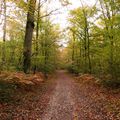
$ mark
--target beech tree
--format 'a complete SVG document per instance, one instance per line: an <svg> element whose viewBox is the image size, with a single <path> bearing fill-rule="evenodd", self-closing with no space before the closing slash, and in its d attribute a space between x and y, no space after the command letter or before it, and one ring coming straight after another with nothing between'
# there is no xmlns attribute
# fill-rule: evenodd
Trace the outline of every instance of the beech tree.
<svg viewBox="0 0 120 120"><path fill-rule="evenodd" d="M29 73L30 72L31 62L31 56L32 44L32 40L34 25L34 16L36 4L36 0L31 0L29 1L28 2L28 12L27 17L26 30L25 34L24 47L24 54L23 52L24 56L24 63L23 68L24 66L24 71L25 73Z"/></svg>
<svg viewBox="0 0 120 120"><path fill-rule="evenodd" d="M80 47L79 48L79 53L78 53L81 57L81 54L83 58L80 58L85 60L84 61L83 63L84 65L84 69L83 67L85 73L89 72L90 74L92 70L91 60L90 47L90 31L91 27L90 29L91 25L90 20L91 18L94 14L94 11L92 11L93 13L91 13L92 8L93 9L96 9L94 8L82 7L71 11L70 14L71 16L69 20L71 25L70 30L72 33L73 34L74 32L74 36L73 38L76 39L76 43L80 44L76 46ZM78 59L77 62L78 63L79 63ZM73 37L69 38L71 39ZM77 49L76 47L75 49ZM83 60L80 60L82 61L83 61Z"/></svg>

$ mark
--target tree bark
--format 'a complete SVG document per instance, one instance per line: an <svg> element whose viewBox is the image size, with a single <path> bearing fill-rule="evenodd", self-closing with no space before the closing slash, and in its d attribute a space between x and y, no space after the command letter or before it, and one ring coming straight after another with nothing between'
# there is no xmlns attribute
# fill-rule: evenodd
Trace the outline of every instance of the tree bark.
<svg viewBox="0 0 120 120"><path fill-rule="evenodd" d="M37 20L36 31L36 35L35 48L35 54L36 52L35 57L36 57L35 61L34 70L34 75L36 73L37 67L37 63L38 49L39 49L38 46L39 32L39 27L40 17L40 13L41 5L40 7L41 3L41 0L39 0L37 14Z"/></svg>
<svg viewBox="0 0 120 120"><path fill-rule="evenodd" d="M5 64L5 52L6 54L5 49L6 35L6 0L3 0L4 12L4 18L3 31L3 46L2 59L2 63Z"/></svg>
<svg viewBox="0 0 120 120"><path fill-rule="evenodd" d="M29 5L27 17L26 30L25 34L24 47L24 53L23 51L24 59L24 66L23 64L24 71L25 73L29 73L30 72L31 62L31 58L32 44L32 39L34 27L34 15L36 4L36 0L30 0L28 3Z"/></svg>

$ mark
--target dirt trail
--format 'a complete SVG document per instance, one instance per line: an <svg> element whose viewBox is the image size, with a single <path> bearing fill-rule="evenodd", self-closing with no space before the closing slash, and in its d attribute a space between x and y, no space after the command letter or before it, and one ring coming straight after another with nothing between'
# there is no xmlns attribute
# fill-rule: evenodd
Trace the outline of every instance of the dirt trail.
<svg viewBox="0 0 120 120"><path fill-rule="evenodd" d="M42 120L71 120L71 119L73 120L75 116L74 115L74 105L75 103L72 97L72 88L71 90L72 85L72 81L70 77L71 76L69 76L63 71L59 71L57 74L57 84L55 90L53 94L53 97L52 95L47 109L46 110L45 114L43 116Z"/></svg>
<svg viewBox="0 0 120 120"><path fill-rule="evenodd" d="M92 95L91 91L92 92L96 94L94 90L92 91L84 87L84 89L80 87L80 84L76 82L75 81L71 75L64 71L58 71L57 74L57 82L56 87L54 90L53 94L50 99L49 103L42 117L42 120L120 120L112 114L107 114L107 113L104 109L104 104L106 101L103 97L99 96L100 98L99 100L95 100L91 95Z"/></svg>

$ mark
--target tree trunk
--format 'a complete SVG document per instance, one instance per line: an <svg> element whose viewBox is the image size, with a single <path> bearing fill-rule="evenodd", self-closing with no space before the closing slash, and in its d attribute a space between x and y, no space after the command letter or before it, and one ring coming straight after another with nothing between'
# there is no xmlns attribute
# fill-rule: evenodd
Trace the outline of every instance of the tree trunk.
<svg viewBox="0 0 120 120"><path fill-rule="evenodd" d="M6 35L6 0L3 0L4 10L4 18L3 31L3 46L2 59L2 63L5 64L5 59L6 61L5 57L7 57L5 55L6 51L5 53L5 49Z"/></svg>
<svg viewBox="0 0 120 120"><path fill-rule="evenodd" d="M86 21L87 26L87 30L86 28L87 32L86 30L87 34L88 46L88 52L87 50L88 54L88 64L89 72L91 75L92 69L91 61L90 52L90 42L89 33L88 26L88 22Z"/></svg>
<svg viewBox="0 0 120 120"><path fill-rule="evenodd" d="M73 31L73 40L72 53L72 63L74 66L74 60L75 48L75 35Z"/></svg>
<svg viewBox="0 0 120 120"><path fill-rule="evenodd" d="M41 0L39 0L37 14L37 20L36 31L36 35L35 48L35 57L36 57L35 61L34 70L34 75L36 73L37 67L37 63L38 49L38 43L39 33L39 29L40 15L40 8Z"/></svg>
<svg viewBox="0 0 120 120"><path fill-rule="evenodd" d="M24 66L24 71L25 73L29 73L30 72L31 62L31 58L32 44L32 39L34 27L34 15L36 3L36 0L30 0L28 4L29 4L28 12L27 17L26 30L25 34L24 47L24 54L23 52L24 58L24 65L23 68Z"/></svg>
<svg viewBox="0 0 120 120"><path fill-rule="evenodd" d="M85 24L84 33L85 31L84 42L84 61L85 59L84 66L84 71L86 74L87 70L87 37L86 28L87 28Z"/></svg>
<svg viewBox="0 0 120 120"><path fill-rule="evenodd" d="M74 72L74 68L75 58L75 34L73 30L72 33L73 31L72 35L73 33L73 37L72 40L73 38L72 49L72 57L71 55L72 59L72 72Z"/></svg>
<svg viewBox="0 0 120 120"><path fill-rule="evenodd" d="M83 9L84 18L85 22L84 20L85 24L85 29L84 27L85 36L85 72L87 72L91 73L92 66L91 65L90 51L90 45L89 32L88 23L89 25L87 17L87 12ZM87 61L88 59L88 63Z"/></svg>

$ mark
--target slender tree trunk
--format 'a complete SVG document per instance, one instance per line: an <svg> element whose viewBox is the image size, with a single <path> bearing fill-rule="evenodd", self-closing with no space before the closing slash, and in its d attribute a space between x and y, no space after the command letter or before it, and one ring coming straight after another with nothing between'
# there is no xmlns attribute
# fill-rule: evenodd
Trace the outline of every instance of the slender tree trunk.
<svg viewBox="0 0 120 120"><path fill-rule="evenodd" d="M37 20L36 31L36 35L35 48L35 55L36 57L34 69L34 75L36 73L37 67L37 63L38 49L38 43L39 33L39 29L40 15L40 8L41 0L39 0L38 7L37 16Z"/></svg>
<svg viewBox="0 0 120 120"><path fill-rule="evenodd" d="M79 66L80 69L81 65L82 60L81 62L82 52L82 47L81 43L82 43L80 39L79 48L79 62L78 60L79 64L78 62Z"/></svg>
<svg viewBox="0 0 120 120"><path fill-rule="evenodd" d="M86 20L87 28L86 30L87 34L88 45L87 49L88 48L87 54L88 52L88 61L89 73L93 72L92 71L91 61L90 52L90 41L88 28L88 22Z"/></svg>
<svg viewBox="0 0 120 120"><path fill-rule="evenodd" d="M74 60L75 48L75 34L73 32L73 44L72 48L73 46L72 51L72 64L74 64Z"/></svg>
<svg viewBox="0 0 120 120"><path fill-rule="evenodd" d="M84 31L85 32L84 41L84 61L85 59L84 65L85 63L84 67L84 71L86 74L87 70L87 38L86 29L86 25Z"/></svg>
<svg viewBox="0 0 120 120"><path fill-rule="evenodd" d="M85 72L87 72L91 73L92 66L91 65L90 51L90 45L89 32L88 23L87 16L87 12L83 9L84 18L85 26L84 30L85 34ZM87 61L88 59L88 63Z"/></svg>
<svg viewBox="0 0 120 120"><path fill-rule="evenodd" d="M48 56L47 43L47 37L46 37L44 43L44 58L45 56L44 61L44 74L46 80L47 78L47 67L48 63L47 65L48 60ZM45 36L48 36L47 35L47 30L45 30Z"/></svg>
<svg viewBox="0 0 120 120"><path fill-rule="evenodd" d="M73 38L72 51L72 67L74 67L75 57L75 34L73 30ZM74 70L71 71L74 72Z"/></svg>
<svg viewBox="0 0 120 120"><path fill-rule="evenodd" d="M47 60L48 54L47 56L46 44L45 47L45 55L44 64L45 68L44 73L45 79L47 79Z"/></svg>
<svg viewBox="0 0 120 120"><path fill-rule="evenodd" d="M2 63L5 64L6 56L5 57L6 51L5 53L6 47L5 49L6 36L6 0L3 0L4 12L4 18L3 31L3 46L2 59Z"/></svg>
<svg viewBox="0 0 120 120"><path fill-rule="evenodd" d="M112 74L112 79L116 79L117 80L116 71L114 67L114 44L115 42L114 42L114 33L113 32L114 31L114 20L112 19L113 18L115 17L115 13L113 9L111 9L112 15L111 17L109 17L109 20L111 21L111 26L110 27L111 34L110 34L110 49L111 51L110 51L110 59L111 59L111 64L110 65L111 65L111 74ZM114 0L112 2L113 5L114 5ZM109 16L110 16L110 13L109 13ZM111 18L112 17L112 18Z"/></svg>
<svg viewBox="0 0 120 120"><path fill-rule="evenodd" d="M23 52L24 58L24 65L23 68L24 66L24 71L25 73L29 73L30 72L31 62L31 58L32 44L32 39L34 27L34 15L36 3L36 0L30 0L28 4L29 4L28 12L27 17L26 30L25 34L24 47L24 54Z"/></svg>

